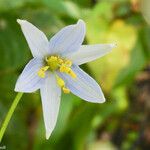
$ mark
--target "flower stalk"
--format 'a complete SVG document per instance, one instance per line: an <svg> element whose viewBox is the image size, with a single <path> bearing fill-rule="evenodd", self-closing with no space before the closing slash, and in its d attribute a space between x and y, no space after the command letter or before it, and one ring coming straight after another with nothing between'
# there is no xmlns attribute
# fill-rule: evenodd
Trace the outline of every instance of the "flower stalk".
<svg viewBox="0 0 150 150"><path fill-rule="evenodd" d="M22 92L19 92L16 96L8 112L2 125L0 131L0 143L2 140L3 136L5 132L9 122L17 106L17 105L19 102L23 94Z"/></svg>

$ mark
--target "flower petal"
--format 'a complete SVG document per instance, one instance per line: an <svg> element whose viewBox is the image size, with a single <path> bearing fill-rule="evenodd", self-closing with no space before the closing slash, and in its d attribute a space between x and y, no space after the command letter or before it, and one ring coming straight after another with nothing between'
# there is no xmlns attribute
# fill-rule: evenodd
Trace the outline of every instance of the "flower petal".
<svg viewBox="0 0 150 150"><path fill-rule="evenodd" d="M28 21L24 20L17 19L17 21L21 26L21 28L27 41L32 53L33 57L36 57L41 58L47 54L48 54L48 43L49 43L44 33L41 31L36 27L30 23Z"/></svg>
<svg viewBox="0 0 150 150"><path fill-rule="evenodd" d="M115 45L116 44L97 44L95 45L82 45L79 50L73 53L67 55L66 57L67 57L75 63L75 64L80 65L94 60L105 55L111 51L113 47L114 49Z"/></svg>
<svg viewBox="0 0 150 150"><path fill-rule="evenodd" d="M39 77L38 77L37 73L40 67L41 69L42 65L42 60L35 58L33 58L33 59L29 61L29 62L25 67L23 71L19 77L16 84L15 89L15 91L20 92L24 92L28 93L33 92L40 88L41 85L44 79Z"/></svg>
<svg viewBox="0 0 150 150"><path fill-rule="evenodd" d="M100 85L99 87L98 83L86 73L76 65L73 65L72 70L76 73L77 77L77 78L74 79L67 74L62 73L58 73L59 76L65 80L66 86L66 87L70 89L72 93L87 101L97 103L103 103L105 100L103 93L101 90Z"/></svg>
<svg viewBox="0 0 150 150"><path fill-rule="evenodd" d="M59 110L60 102L61 90L56 83L56 80L54 74L49 74L51 75L47 77L43 85L40 90L41 94L42 102L43 112L44 120L46 131L46 138L47 140L50 136L56 124L58 114Z"/></svg>
<svg viewBox="0 0 150 150"><path fill-rule="evenodd" d="M76 25L70 25L60 30L57 34L52 37L49 43L50 49L50 50L54 52L52 53L57 53L64 54L76 51L79 49L84 39L85 33L85 24L83 20L79 20Z"/></svg>

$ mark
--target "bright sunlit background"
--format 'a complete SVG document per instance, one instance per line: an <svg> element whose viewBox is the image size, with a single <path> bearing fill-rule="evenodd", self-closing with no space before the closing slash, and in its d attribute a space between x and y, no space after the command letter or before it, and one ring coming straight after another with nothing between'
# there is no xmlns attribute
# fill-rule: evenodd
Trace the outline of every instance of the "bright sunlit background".
<svg viewBox="0 0 150 150"><path fill-rule="evenodd" d="M32 57L28 46L19 26L16 21L16 18L25 19L31 22L44 32L50 38L63 27L67 25L76 23L79 18L84 20L87 28L86 37L84 41L85 44L107 43L117 43L117 47L110 54L90 63L81 66L84 70L94 78L101 86L105 94L107 101L103 104L94 104L86 102L71 94L65 95L63 93L57 125L49 140L45 140L45 134L41 102L39 92L24 95L17 108L9 124L0 147L5 146L9 150L100 150L150 150L150 122L149 118L150 114L150 28L148 24L150 21L150 4L148 0L69 0L0 0L0 124L1 124L16 94L14 90L15 83L17 78L30 58Z"/></svg>

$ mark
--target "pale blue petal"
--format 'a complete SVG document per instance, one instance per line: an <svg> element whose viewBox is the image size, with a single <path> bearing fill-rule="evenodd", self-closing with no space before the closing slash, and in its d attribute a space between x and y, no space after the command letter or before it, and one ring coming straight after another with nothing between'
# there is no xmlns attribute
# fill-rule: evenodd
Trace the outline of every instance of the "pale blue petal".
<svg viewBox="0 0 150 150"><path fill-rule="evenodd" d="M69 75L62 73L58 73L60 77L61 76L65 81L66 83L66 86L70 89L72 93L87 101L95 103L103 103L105 100L103 93L100 87L97 82L81 69L76 65L73 65L72 70L76 73L77 77L77 78L74 79L69 76Z"/></svg>
<svg viewBox="0 0 150 150"><path fill-rule="evenodd" d="M46 138L47 140L50 136L52 132L55 127L57 119L57 118L59 111L60 102L61 90L59 86L57 85L55 75L53 74L49 74L45 81L44 82L44 83L40 89L40 90L42 101L43 114L45 126L46 134Z"/></svg>
<svg viewBox="0 0 150 150"><path fill-rule="evenodd" d="M24 35L31 50L33 57L35 57L42 58L48 54L49 46L48 48L49 42L46 36L45 35L45 34L32 24L25 20L23 20L17 19L17 21L21 26L22 31Z"/></svg>
<svg viewBox="0 0 150 150"><path fill-rule="evenodd" d="M97 44L93 45L82 45L79 50L73 53L67 55L66 57L73 61L75 64L79 65L92 61L105 55L109 53L112 49L113 48L117 45L114 44Z"/></svg>
<svg viewBox="0 0 150 150"><path fill-rule="evenodd" d="M30 93L35 91L40 88L41 85L44 79L39 77L37 73L40 68L41 68L43 64L42 65L42 60L35 58L33 58L33 59L29 61L29 62L25 67L23 71L19 77L16 84L15 89L15 91L19 92L23 92Z"/></svg>
<svg viewBox="0 0 150 150"><path fill-rule="evenodd" d="M78 50L80 47L84 39L85 33L85 25L84 21L80 20L74 25L70 25L60 30L57 34L52 37L49 43L50 51L52 51L52 53L60 54L65 55L66 53L70 53Z"/></svg>

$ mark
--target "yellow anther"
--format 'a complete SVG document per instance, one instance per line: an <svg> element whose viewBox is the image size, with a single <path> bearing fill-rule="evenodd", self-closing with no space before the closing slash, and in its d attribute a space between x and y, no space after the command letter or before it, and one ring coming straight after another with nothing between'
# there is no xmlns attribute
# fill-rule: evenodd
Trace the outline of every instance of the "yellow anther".
<svg viewBox="0 0 150 150"><path fill-rule="evenodd" d="M42 78L46 77L45 76L45 73L48 69L53 72L57 70L58 71L63 72L61 73L65 73L69 75L73 78L76 78L76 75L71 68L72 64L73 63L69 60L65 58L63 58L59 56L53 55L54 56L45 57L45 62L46 66L42 67L38 72L38 76ZM57 81L59 85L62 89L64 87L65 89L65 84L63 80L59 77L58 79L57 77Z"/></svg>
<svg viewBox="0 0 150 150"><path fill-rule="evenodd" d="M62 89L65 94L70 93L70 90L68 88L64 87Z"/></svg>
<svg viewBox="0 0 150 150"><path fill-rule="evenodd" d="M70 90L69 89L65 87L65 83L64 80L57 75L56 76L56 80L58 85L62 88L63 92L67 94L68 93L70 93Z"/></svg>
<svg viewBox="0 0 150 150"><path fill-rule="evenodd" d="M72 66L72 62L70 60L66 60L65 63L68 67L71 67Z"/></svg>
<svg viewBox="0 0 150 150"><path fill-rule="evenodd" d="M58 63L61 64L63 63L63 60L60 58L58 58Z"/></svg>
<svg viewBox="0 0 150 150"><path fill-rule="evenodd" d="M69 73L71 69L68 67L66 67L65 70L66 73Z"/></svg>
<svg viewBox="0 0 150 150"><path fill-rule="evenodd" d="M61 65L59 70L61 71L59 72L63 72L68 73L70 70L70 68L65 66L66 65Z"/></svg>
<svg viewBox="0 0 150 150"><path fill-rule="evenodd" d="M65 66L63 65L61 65L59 69L60 72L64 72L65 70Z"/></svg>
<svg viewBox="0 0 150 150"><path fill-rule="evenodd" d="M72 78L76 78L76 74L73 72L71 68L67 67L64 65L62 65L59 70L61 72L63 72L69 74Z"/></svg>
<svg viewBox="0 0 150 150"><path fill-rule="evenodd" d="M42 78L46 77L45 76L45 72L44 72L40 70L38 72L38 76Z"/></svg>
<svg viewBox="0 0 150 150"><path fill-rule="evenodd" d="M45 66L41 68L40 69L38 72L38 76L42 78L46 77L45 76L45 72L48 70L49 66Z"/></svg>
<svg viewBox="0 0 150 150"><path fill-rule="evenodd" d="M52 61L57 61L59 59L55 56L51 56L50 59Z"/></svg>
<svg viewBox="0 0 150 150"><path fill-rule="evenodd" d="M57 83L60 87L64 87L65 85L65 83L63 79L58 76L56 76Z"/></svg>
<svg viewBox="0 0 150 150"><path fill-rule="evenodd" d="M77 76L71 69L68 73L72 78L76 78Z"/></svg>

